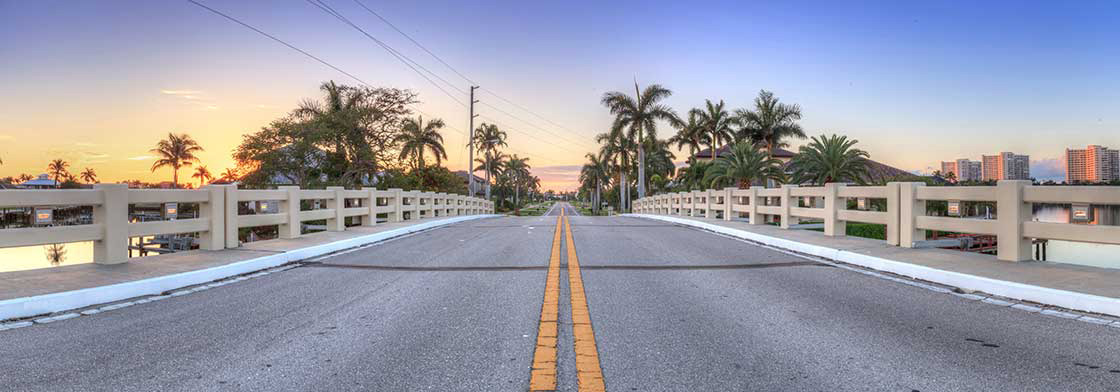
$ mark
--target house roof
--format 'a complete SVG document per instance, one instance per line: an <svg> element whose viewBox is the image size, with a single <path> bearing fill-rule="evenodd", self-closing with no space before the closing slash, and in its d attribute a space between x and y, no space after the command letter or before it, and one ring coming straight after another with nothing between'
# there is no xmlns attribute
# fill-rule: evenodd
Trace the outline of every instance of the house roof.
<svg viewBox="0 0 1120 392"><path fill-rule="evenodd" d="M779 148L775 148L773 152L773 158L792 158L795 154L787 150ZM707 148L700 151L696 154L696 157L705 159L712 158L711 149ZM718 155L722 156L730 152L731 146L732 145L728 144L718 148Z"/></svg>
<svg viewBox="0 0 1120 392"><path fill-rule="evenodd" d="M468 182L467 172L464 170L454 171L453 173L461 178L464 182ZM485 179L474 174L475 182L480 183L485 183L486 181Z"/></svg>
<svg viewBox="0 0 1120 392"><path fill-rule="evenodd" d="M37 179L30 180L21 184L23 186L58 186L58 182L49 178L47 174L40 174Z"/></svg>

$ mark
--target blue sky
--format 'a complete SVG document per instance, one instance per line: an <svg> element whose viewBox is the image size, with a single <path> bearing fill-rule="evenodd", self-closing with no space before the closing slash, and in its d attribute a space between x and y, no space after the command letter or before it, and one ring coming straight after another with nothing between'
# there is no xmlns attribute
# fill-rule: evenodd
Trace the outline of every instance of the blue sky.
<svg viewBox="0 0 1120 392"><path fill-rule="evenodd" d="M547 185L568 189L583 153L593 150L592 136L609 126L609 115L598 102L604 91L632 89L632 83L659 83L675 91L668 103L682 113L706 99L724 99L732 108L747 106L760 89L772 90L785 101L802 105L808 134L841 133L857 138L874 159L908 170L925 170L944 160L1010 151L1032 155L1036 177L1060 176L1056 160L1066 147L1098 144L1120 148L1120 60L1120 4L1105 2L922 2L430 2L362 0L481 85L550 120L546 122L482 92L480 99L520 118L481 105L482 121L495 120L510 130L513 152L529 156ZM0 1L0 151L0 176L40 170L51 156L67 157L82 166L104 167L112 179L167 175L148 172L144 153L167 131L190 132L208 148L203 158L215 172L232 164L228 154L244 134L255 130L294 107L301 99L315 97L321 81L355 82L280 45L184 1L34 2ZM199 0L311 52L375 85L411 88L421 93L421 110L466 130L467 111L358 33L302 0L255 2ZM372 34L464 89L468 84L350 0L326 0L332 6ZM463 135L447 130L451 166L466 165ZM674 130L663 126L658 133L667 138Z"/></svg>

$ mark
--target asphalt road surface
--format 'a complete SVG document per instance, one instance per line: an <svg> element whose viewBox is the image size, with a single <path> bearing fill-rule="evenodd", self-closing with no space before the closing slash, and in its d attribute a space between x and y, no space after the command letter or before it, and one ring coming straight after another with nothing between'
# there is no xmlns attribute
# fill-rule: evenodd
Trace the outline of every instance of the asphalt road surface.
<svg viewBox="0 0 1120 392"><path fill-rule="evenodd" d="M23 391L527 391L531 383L530 367L541 364L534 357L549 297L546 286L550 262L559 261L554 373L557 390L576 391L588 369L599 369L607 391L1111 391L1120 390L1120 329L1051 317L971 301L828 266L698 230L630 217L569 217L572 241L555 233L559 216L488 218L451 225L323 259L314 264L200 292L80 318L0 332L0 390ZM576 356L574 346L588 347L588 335L598 363ZM586 302L591 328L580 328L578 305ZM573 282L582 287L587 299L573 295ZM563 251L573 244L576 258Z"/></svg>
<svg viewBox="0 0 1120 392"><path fill-rule="evenodd" d="M567 203L558 202L553 205L544 215L549 216L558 216L562 213L571 216L580 216L579 212L576 208L571 205Z"/></svg>

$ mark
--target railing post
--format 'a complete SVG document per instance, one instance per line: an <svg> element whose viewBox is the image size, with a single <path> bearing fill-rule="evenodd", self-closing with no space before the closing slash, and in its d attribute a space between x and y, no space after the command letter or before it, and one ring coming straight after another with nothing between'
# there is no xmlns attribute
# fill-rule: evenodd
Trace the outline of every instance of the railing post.
<svg viewBox="0 0 1120 392"><path fill-rule="evenodd" d="M758 211L759 201L757 188L751 188L746 191L748 191L747 200L749 201L748 208L748 223L752 225L760 225L765 223Z"/></svg>
<svg viewBox="0 0 1120 392"><path fill-rule="evenodd" d="M714 212L713 208L715 204L714 200L715 196L712 189L707 189L709 190L704 191L705 199L705 218L711 219L716 217L715 210Z"/></svg>
<svg viewBox="0 0 1120 392"><path fill-rule="evenodd" d="M723 202L724 210L723 216L725 221L729 221L732 220L733 214L737 214L734 210L735 200L734 191L738 189L737 187L725 187L723 190Z"/></svg>
<svg viewBox="0 0 1120 392"><path fill-rule="evenodd" d="M200 249L207 250L220 250L225 248L225 212L226 208L225 197L225 186L219 185L208 185L201 188L209 193L208 201L204 204L200 206L200 218L210 219L209 230L200 234L199 240L200 244Z"/></svg>
<svg viewBox="0 0 1120 392"><path fill-rule="evenodd" d="M926 215L926 204L925 200L919 200L916 194L919 187L925 185L922 183L906 182L904 183L899 183L899 207L898 211L899 219L899 246L907 248L912 248L915 242L925 240L925 231L916 228L916 217Z"/></svg>
<svg viewBox="0 0 1120 392"><path fill-rule="evenodd" d="M333 209L334 217L326 220L327 231L345 231L345 218L343 212L345 205L345 199L343 196L344 187L338 186L334 186L330 187L326 187L326 190L332 191L333 197L327 201L327 209Z"/></svg>
<svg viewBox="0 0 1120 392"><path fill-rule="evenodd" d="M824 234L827 236L846 236L846 222L839 219L838 215L839 210L846 209L846 199L839 197L839 190L846 185L839 183L826 183L824 187L825 193L823 209L825 213L824 225Z"/></svg>
<svg viewBox="0 0 1120 392"><path fill-rule="evenodd" d="M402 190L398 188L392 188L387 190L392 196L392 201L390 205L394 210L387 215L390 222L401 222L403 219L403 209Z"/></svg>
<svg viewBox="0 0 1120 392"><path fill-rule="evenodd" d="M126 184L95 184L94 189L102 192L102 204L93 208L93 223L102 225L102 239L94 242L94 250L93 261L98 264L115 264L128 262L128 247L129 243L128 232L128 194L129 190Z"/></svg>
<svg viewBox="0 0 1120 392"><path fill-rule="evenodd" d="M223 187L225 194L224 220L225 228L225 248L236 248L240 246L239 237L239 205L238 188L237 184L232 184Z"/></svg>
<svg viewBox="0 0 1120 392"><path fill-rule="evenodd" d="M793 184L782 184L780 190L780 209L781 213L780 218L780 227L783 229L789 229L792 225L797 223L795 218L791 216L791 210L793 202L793 199L791 195L791 189L799 186Z"/></svg>
<svg viewBox="0 0 1120 392"><path fill-rule="evenodd" d="M278 236L285 239L296 238L301 235L300 206L300 188L297 186L281 186L277 188L286 192L286 198L281 201L281 210L286 216L285 223L278 226Z"/></svg>
<svg viewBox="0 0 1120 392"><path fill-rule="evenodd" d="M372 226L376 225L377 218L376 209L376 189L369 187L363 187L360 189L364 192L364 196L362 199L362 205L366 207L367 213L361 217L361 226Z"/></svg>
<svg viewBox="0 0 1120 392"><path fill-rule="evenodd" d="M886 185L887 198L886 196L888 222L886 225L886 241L889 245L898 246L900 243L900 194L901 184L897 182L891 182Z"/></svg>
<svg viewBox="0 0 1120 392"><path fill-rule="evenodd" d="M1021 180L1002 180L997 183L996 191L997 195L997 259L1007 261L1031 261L1031 239L1024 237L1022 222L1032 219L1032 206L1024 201L1023 195L1025 187L1031 185L1031 181Z"/></svg>

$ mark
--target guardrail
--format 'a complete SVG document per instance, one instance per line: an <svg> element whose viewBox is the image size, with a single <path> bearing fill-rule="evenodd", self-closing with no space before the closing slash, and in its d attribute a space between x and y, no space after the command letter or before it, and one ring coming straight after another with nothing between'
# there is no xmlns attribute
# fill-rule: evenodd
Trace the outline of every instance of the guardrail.
<svg viewBox="0 0 1120 392"><path fill-rule="evenodd" d="M199 249L210 250L239 247L238 228L277 225L280 239L300 237L303 222L325 220L327 231L345 231L347 217L363 226L371 226L380 222L397 222L439 217L493 213L493 202L463 195L394 189L384 190L369 189L348 190L338 186L316 191L287 185L275 190L238 189L236 185L210 185L194 190L129 189L125 184L97 184L92 189L72 190L0 190L0 208L31 208L33 227L0 229L0 248L29 246L86 241L93 241L93 258L95 263L112 264L128 262L129 238L198 232ZM68 225L53 225L53 208L66 206L92 206L92 223ZM130 218L130 207L141 205L159 205L161 218L152 222ZM179 208L185 204L197 204L197 214L187 219L179 219ZM304 200L323 207L304 210L300 207Z"/></svg>
<svg viewBox="0 0 1120 392"><path fill-rule="evenodd" d="M634 201L634 211L640 213L691 216L731 220L737 217L746 217L751 225L777 221L783 229L788 229L803 219L821 220L826 236L844 236L847 222L861 222L885 225L888 244L914 248L915 242L925 240L927 229L997 236L997 257L1002 260L1023 261L1031 259L1030 247L1033 239L1047 239L1120 245L1120 226L1036 222L1032 218L1033 203L1071 204L1075 214L1079 205L1087 209L1091 205L1120 205L1120 186L1035 186L1029 181L1000 181L996 187L926 187L923 183L893 182L883 186L851 186L833 183L820 187L801 187L794 185L784 185L780 188L725 189L661 194ZM927 215L926 201L943 201L958 212L962 201L991 202L998 208L994 219ZM870 199L885 199L885 210L873 211ZM859 199L856 209L849 209L849 199Z"/></svg>

